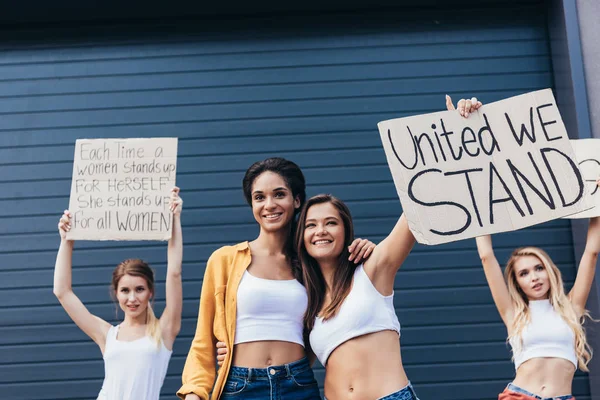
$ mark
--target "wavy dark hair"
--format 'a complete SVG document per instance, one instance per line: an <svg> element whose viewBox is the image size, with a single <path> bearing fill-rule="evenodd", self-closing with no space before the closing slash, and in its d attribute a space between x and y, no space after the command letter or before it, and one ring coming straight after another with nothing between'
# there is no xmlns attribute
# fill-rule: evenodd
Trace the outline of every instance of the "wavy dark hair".
<svg viewBox="0 0 600 400"><path fill-rule="evenodd" d="M314 322L323 306L326 290L326 283L322 272L317 261L308 254L304 241L304 234L308 210L314 205L328 203L332 204L338 212L344 227L344 246L338 260L338 266L334 272L333 283L331 290L331 303L320 313L324 320L330 319L336 315L351 289L353 277L357 264L348 260L350 254L348 248L354 239L354 229L350 211L343 201L330 194L321 194L310 198L301 210L298 222L298 229L296 233L296 244L302 268L303 280L308 296L308 305L304 320L305 338L314 326Z"/></svg>
<svg viewBox="0 0 600 400"><path fill-rule="evenodd" d="M293 162L280 157L274 157L256 162L250 166L246 172L242 182L243 191L247 203L252 207L252 187L256 179L265 172L272 172L278 174L285 182L288 188L292 193L294 199L298 198L300 202L300 207L294 211L294 216L291 221L290 232L285 244L284 251L292 266L292 271L296 279L302 282L302 272L294 244L294 237L297 226L296 217L300 210L306 199L306 185L304 176L299 166Z"/></svg>

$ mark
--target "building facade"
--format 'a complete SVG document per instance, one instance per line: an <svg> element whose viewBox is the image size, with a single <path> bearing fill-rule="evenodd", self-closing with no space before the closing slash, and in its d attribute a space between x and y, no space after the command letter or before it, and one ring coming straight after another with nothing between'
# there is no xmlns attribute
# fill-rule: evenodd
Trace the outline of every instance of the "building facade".
<svg viewBox="0 0 600 400"><path fill-rule="evenodd" d="M466 6L426 0L417 6L396 2L326 1L293 5L268 2L260 6L227 2L211 6L188 5L92 6L59 1L51 6L15 5L2 16L0 38L0 296L0 399L96 399L104 373L100 350L70 320L52 293L53 266L59 239L55 226L69 199L74 143L77 138L179 137L178 183L184 199L184 303L182 332L176 342L162 398L173 399L195 326L205 261L220 246L254 238L258 230L241 191L241 178L250 163L271 156L282 156L299 163L306 175L309 195L325 192L341 197L351 207L358 235L377 242L391 230L401 211L376 125L380 120L444 110L446 93L456 99L474 95L486 103L535 90L552 87L571 138L600 136L600 122L593 106L600 101L597 73L600 58L592 38L599 6L591 1L482 1ZM492 302L473 239L434 247L417 245L396 277L395 302L402 327L403 358L407 372L421 399L494 399L514 375L504 327ZM142 257L154 266L157 278L157 314L164 304L166 243L83 242L75 244L73 289L92 312L114 323L119 317L109 294L110 271L126 257ZM561 220L494 237L499 259L504 262L513 248L526 244L544 247L560 268L569 287L573 283L586 229L581 223ZM591 375L577 373L572 391L578 399L600 399L600 357L595 357ZM598 318L600 285L595 286L588 308ZM317 365L315 372L321 385L325 370ZM590 333L590 341L600 350L598 335Z"/></svg>

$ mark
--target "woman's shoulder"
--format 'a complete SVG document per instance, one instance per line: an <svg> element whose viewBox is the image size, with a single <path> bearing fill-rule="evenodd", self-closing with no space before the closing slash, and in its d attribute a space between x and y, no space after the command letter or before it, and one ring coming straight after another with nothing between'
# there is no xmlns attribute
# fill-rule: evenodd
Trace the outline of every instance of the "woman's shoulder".
<svg viewBox="0 0 600 400"><path fill-rule="evenodd" d="M249 249L248 242L242 242L237 244L224 246L214 251L210 257L207 264L207 270L209 274L216 275L229 275L232 271L236 271L243 268L249 258Z"/></svg>
<svg viewBox="0 0 600 400"><path fill-rule="evenodd" d="M212 253L211 258L221 259L228 257L233 257L237 253L249 249L248 243L247 241L241 242L237 244L231 245L226 245L219 248Z"/></svg>

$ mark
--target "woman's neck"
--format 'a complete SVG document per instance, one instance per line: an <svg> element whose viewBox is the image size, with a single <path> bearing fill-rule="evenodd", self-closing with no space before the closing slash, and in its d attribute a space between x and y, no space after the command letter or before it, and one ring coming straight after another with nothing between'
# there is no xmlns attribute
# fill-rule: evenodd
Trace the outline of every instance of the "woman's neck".
<svg viewBox="0 0 600 400"><path fill-rule="evenodd" d="M337 261L328 261L322 260L324 261L318 261L319 266L323 275L326 285L327 291L331 291L333 284L334 276L337 265Z"/></svg>
<svg viewBox="0 0 600 400"><path fill-rule="evenodd" d="M146 315L145 313L135 317L133 317L126 315L121 325L129 327L136 328L146 325Z"/></svg>
<svg viewBox="0 0 600 400"><path fill-rule="evenodd" d="M253 252L257 250L266 255L271 256L278 255L285 253L285 249L290 232L286 230L274 232L267 232L261 229L261 231L257 239L252 242Z"/></svg>

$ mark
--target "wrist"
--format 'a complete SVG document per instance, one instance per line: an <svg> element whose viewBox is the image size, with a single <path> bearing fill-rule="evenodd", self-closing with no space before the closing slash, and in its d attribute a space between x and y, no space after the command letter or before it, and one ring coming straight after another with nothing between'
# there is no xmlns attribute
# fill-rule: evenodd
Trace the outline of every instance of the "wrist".
<svg viewBox="0 0 600 400"><path fill-rule="evenodd" d="M74 240L70 240L66 238L62 237L61 238L61 246L68 246L72 248L74 245Z"/></svg>

